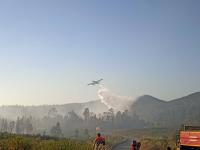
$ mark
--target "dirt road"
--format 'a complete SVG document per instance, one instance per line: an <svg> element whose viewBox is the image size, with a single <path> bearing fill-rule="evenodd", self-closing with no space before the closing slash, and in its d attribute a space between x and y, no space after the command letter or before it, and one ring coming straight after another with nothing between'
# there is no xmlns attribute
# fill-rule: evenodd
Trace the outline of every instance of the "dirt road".
<svg viewBox="0 0 200 150"><path fill-rule="evenodd" d="M114 150L130 150L130 145L131 141L126 141L128 142L125 142L121 144L120 144L113 149Z"/></svg>

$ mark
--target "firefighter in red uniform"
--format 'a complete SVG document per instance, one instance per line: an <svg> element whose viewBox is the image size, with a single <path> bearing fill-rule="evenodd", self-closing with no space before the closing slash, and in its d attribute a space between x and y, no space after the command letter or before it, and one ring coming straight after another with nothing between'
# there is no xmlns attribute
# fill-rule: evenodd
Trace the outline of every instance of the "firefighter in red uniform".
<svg viewBox="0 0 200 150"><path fill-rule="evenodd" d="M131 145L130 150L139 150L141 146L141 143L140 142L136 142L134 139Z"/></svg>
<svg viewBox="0 0 200 150"><path fill-rule="evenodd" d="M94 150L95 145L97 150L100 146L100 144L103 148L105 145L105 138L100 135L102 134L98 133L96 138L95 139L95 140L93 147Z"/></svg>
<svg viewBox="0 0 200 150"><path fill-rule="evenodd" d="M130 150L137 150L137 143L134 139L131 145Z"/></svg>

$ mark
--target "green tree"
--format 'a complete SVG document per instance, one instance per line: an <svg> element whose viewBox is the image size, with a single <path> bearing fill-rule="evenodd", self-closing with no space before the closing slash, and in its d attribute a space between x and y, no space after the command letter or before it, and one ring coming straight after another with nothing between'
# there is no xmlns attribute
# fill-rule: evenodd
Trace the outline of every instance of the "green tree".
<svg viewBox="0 0 200 150"><path fill-rule="evenodd" d="M60 124L61 123L57 122L55 127L54 125L51 129L51 131L50 131L52 136L57 137L62 137L62 133L61 129Z"/></svg>
<svg viewBox="0 0 200 150"><path fill-rule="evenodd" d="M26 132L27 134L31 134L33 130L33 126L31 122L31 118L27 118L25 128L26 128Z"/></svg>
<svg viewBox="0 0 200 150"><path fill-rule="evenodd" d="M88 121L90 116L90 113L89 108L85 108L83 114L85 122L86 121Z"/></svg>
<svg viewBox="0 0 200 150"><path fill-rule="evenodd" d="M87 139L88 138L90 137L89 132L88 128L87 130L86 128L84 131L84 135Z"/></svg>
<svg viewBox="0 0 200 150"><path fill-rule="evenodd" d="M77 128L75 131L75 136L74 134L75 138L77 138L79 137L79 130Z"/></svg>
<svg viewBox="0 0 200 150"><path fill-rule="evenodd" d="M2 119L2 121L1 132L7 132L8 130L8 124L7 119Z"/></svg>
<svg viewBox="0 0 200 150"><path fill-rule="evenodd" d="M9 124L9 132L12 133L15 126L15 121L11 121Z"/></svg>

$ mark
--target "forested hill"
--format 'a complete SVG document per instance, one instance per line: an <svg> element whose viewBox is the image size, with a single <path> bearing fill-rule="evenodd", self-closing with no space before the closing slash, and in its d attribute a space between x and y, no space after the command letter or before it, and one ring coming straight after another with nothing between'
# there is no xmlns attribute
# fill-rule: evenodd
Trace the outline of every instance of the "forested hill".
<svg viewBox="0 0 200 150"><path fill-rule="evenodd" d="M129 111L129 115L133 114L137 116L141 119L149 123L154 126L163 127L174 127L179 126L182 124L200 124L200 91L195 93L191 94L181 98L168 101L161 100L156 98L149 95L145 95L140 97L134 102ZM17 105L9 106L0 106L0 118L6 118L11 120L15 120L19 117L25 116L29 117L30 116L37 118L42 118L46 116L57 114L64 116L68 115L69 112L73 111L80 116L82 116L85 108L87 108L93 113L98 115L108 111L108 107L99 100L95 100L97 101L92 101L84 103L75 103L60 105L53 105L31 106L21 106Z"/></svg>
<svg viewBox="0 0 200 150"><path fill-rule="evenodd" d="M143 96L138 98L138 100L132 105L131 110L140 117L140 118L152 123L156 126L166 127L172 127L179 126L182 124L199 124L200 122L200 92L196 92L196 93L191 94L181 98L172 100L170 101L164 101L153 97L148 95Z"/></svg>
<svg viewBox="0 0 200 150"><path fill-rule="evenodd" d="M73 111L80 115L82 115L83 112L85 108L89 108L90 111L96 113L96 114L101 113L108 110L107 106L106 106L99 100L95 100L97 101L91 101L83 103L75 103L59 105L49 105L31 106L22 106L18 105L6 106L1 106L0 109L0 118L16 119L17 117L26 116L30 116L38 118L41 118L45 116L51 115L52 111L57 111L56 113L63 115L63 116L69 114L67 113L73 110Z"/></svg>

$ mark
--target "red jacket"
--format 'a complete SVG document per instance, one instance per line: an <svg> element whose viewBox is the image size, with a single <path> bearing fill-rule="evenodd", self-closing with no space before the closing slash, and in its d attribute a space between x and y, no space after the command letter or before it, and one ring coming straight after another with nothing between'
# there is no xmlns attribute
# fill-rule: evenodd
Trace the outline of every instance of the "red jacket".
<svg viewBox="0 0 200 150"><path fill-rule="evenodd" d="M133 143L130 148L130 150L136 150L133 145Z"/></svg>
<svg viewBox="0 0 200 150"><path fill-rule="evenodd" d="M102 143L102 142L106 140L104 138L100 136L100 137L97 136L95 140L96 143Z"/></svg>

